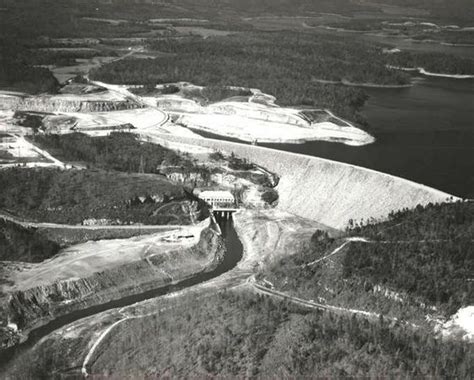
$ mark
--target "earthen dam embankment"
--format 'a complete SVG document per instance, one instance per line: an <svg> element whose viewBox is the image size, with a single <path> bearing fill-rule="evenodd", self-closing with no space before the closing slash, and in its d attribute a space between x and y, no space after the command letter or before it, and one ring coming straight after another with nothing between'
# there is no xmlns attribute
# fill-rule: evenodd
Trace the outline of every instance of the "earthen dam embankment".
<svg viewBox="0 0 474 380"><path fill-rule="evenodd" d="M404 208L412 208L419 204L438 203L457 198L449 194L411 181L365 168L320 158L255 146L212 139L201 139L166 135L146 134L142 138L164 145L170 142L196 145L235 154L262 166L280 176L280 181L278 186L279 198L278 208L302 217L314 220L327 226L338 229L344 229L351 218L355 221L366 220L370 218L385 219L390 212Z"/></svg>

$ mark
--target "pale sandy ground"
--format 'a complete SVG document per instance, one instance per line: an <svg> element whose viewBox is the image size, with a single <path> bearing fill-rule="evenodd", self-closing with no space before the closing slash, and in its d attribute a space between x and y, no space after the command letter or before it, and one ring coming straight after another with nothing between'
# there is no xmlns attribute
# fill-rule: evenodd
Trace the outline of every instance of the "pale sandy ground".
<svg viewBox="0 0 474 380"><path fill-rule="evenodd" d="M242 269L251 270L267 265L271 262L297 252L299 247L307 241L317 229L327 230L331 235L337 235L338 231L311 220L302 218L284 211L273 209L268 210L242 210L234 215L235 224L235 228L244 247L244 253L243 260L239 263L238 268Z"/></svg>
<svg viewBox="0 0 474 380"><path fill-rule="evenodd" d="M61 115L74 117L77 121L74 128L78 131L87 131L88 129L112 127L123 124L131 124L138 129L142 129L157 128L167 121L168 116L164 113L156 109L146 108L141 108L135 109L108 112L86 113L61 113Z"/></svg>
<svg viewBox="0 0 474 380"><path fill-rule="evenodd" d="M0 169L3 169L20 165L23 167L55 167L66 168L66 165L49 154L49 153L26 141L24 137L15 134L11 134L10 137L0 139L0 152L5 152L13 156L13 160L22 159L28 159L28 162L20 163L17 161L0 163ZM7 127L4 131L8 131Z"/></svg>
<svg viewBox="0 0 474 380"><path fill-rule="evenodd" d="M346 125L342 126L328 121L316 123L311 123L304 119L298 109L278 107L274 104L275 98L256 89L252 89L254 95L250 97L248 102L225 101L203 106L192 100L184 98L178 95L167 95L154 98L146 98L148 104L157 104L162 109L179 117L176 122L192 129L233 138L248 142L283 143L300 143L317 140L338 142L356 146L369 144L376 141L371 135L326 111L329 115L342 121ZM179 83L180 86L201 88L192 85ZM260 104L261 100L266 104Z"/></svg>
<svg viewBox="0 0 474 380"><path fill-rule="evenodd" d="M206 132L233 138L248 142L267 143L302 143L308 141L334 141L356 146L369 144L375 140L371 136L359 129L347 127L341 127L329 122L324 122L311 125L311 127L301 127L293 124L289 124L251 119L245 116L235 115L217 115L209 114L207 115L189 115L183 116L177 121L192 129L199 130Z"/></svg>
<svg viewBox="0 0 474 380"><path fill-rule="evenodd" d="M301 143L314 140L330 141L359 146L372 143L375 139L370 135L327 111L321 110L346 125L341 126L329 121L311 123L303 117L298 109L279 107L275 105L275 98L256 89L251 89L253 94L247 102L229 101L218 102L204 107L196 102L177 95L170 95L155 97L140 97L133 94L124 85L113 85L100 82L91 82L92 84L108 90L100 93L76 95L66 94L32 97L26 101L34 107L44 108L51 103L55 104L93 101L108 102L131 100L145 107L140 109L106 112L79 113L59 112L45 118L52 125L58 125L56 133L70 133L71 123L75 125L76 130L85 131L97 134L108 133L103 131L91 131L98 128L102 129L122 124L130 124L140 130L150 130L182 136L196 136L190 130L194 129L250 142L285 143ZM188 90L199 90L203 88L186 83L178 83ZM178 117L176 123L170 123L168 112ZM16 95L4 93L0 95L11 100ZM72 118L67 122L68 117Z"/></svg>
<svg viewBox="0 0 474 380"><path fill-rule="evenodd" d="M474 306L468 306L461 309L455 314L450 318L450 320L443 324L439 327L444 337L445 336L461 336L463 340L474 342Z"/></svg>
<svg viewBox="0 0 474 380"><path fill-rule="evenodd" d="M41 156L37 150L35 149L33 145L27 142L24 138L17 136L13 135L7 139L0 139L0 150L8 153L12 155L17 158L40 158Z"/></svg>
<svg viewBox="0 0 474 380"><path fill-rule="evenodd" d="M84 278L107 269L158 255L164 255L173 250L190 247L198 243L202 230L210 224L208 219L195 226L184 226L179 229L126 239L92 241L67 248L63 250L57 255L38 264L29 264L25 270L13 273L10 279L15 283L9 288L3 287L3 291L23 290L60 281L73 280L80 278Z"/></svg>

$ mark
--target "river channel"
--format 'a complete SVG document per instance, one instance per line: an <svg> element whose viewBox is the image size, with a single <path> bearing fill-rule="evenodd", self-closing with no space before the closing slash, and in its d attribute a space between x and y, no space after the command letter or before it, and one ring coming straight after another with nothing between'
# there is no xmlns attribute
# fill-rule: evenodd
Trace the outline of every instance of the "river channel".
<svg viewBox="0 0 474 380"><path fill-rule="evenodd" d="M111 301L106 303L75 311L66 315L58 317L50 322L30 332L26 341L22 343L5 350L0 353L0 372L12 358L32 347L42 338L56 330L66 325L74 322L80 319L94 315L111 309L125 307L143 301L161 296L203 283L219 276L235 268L242 258L243 254L243 247L234 228L232 219L218 221L225 241L226 253L223 260L215 270L207 273L202 273L172 285L164 286L138 294Z"/></svg>

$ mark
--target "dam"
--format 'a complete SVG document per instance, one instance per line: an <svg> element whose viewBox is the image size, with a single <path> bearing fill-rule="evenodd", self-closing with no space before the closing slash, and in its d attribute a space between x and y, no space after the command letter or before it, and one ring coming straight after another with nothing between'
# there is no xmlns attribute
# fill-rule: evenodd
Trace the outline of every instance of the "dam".
<svg viewBox="0 0 474 380"><path fill-rule="evenodd" d="M402 178L353 165L312 156L220 140L204 138L198 138L144 133L139 135L144 140L170 147L180 144L194 145L235 154L267 169L281 177L277 189L279 193L279 202L277 208L305 218L310 219L339 230L345 229L351 219L358 222L374 219L384 220L390 212L406 208L413 208L419 204L438 203L459 199L449 194Z"/></svg>
<svg viewBox="0 0 474 380"><path fill-rule="evenodd" d="M215 217L218 221L223 220L227 220L231 218L233 213L239 211L234 197L229 191L204 191L199 194L199 197L209 204L213 213Z"/></svg>

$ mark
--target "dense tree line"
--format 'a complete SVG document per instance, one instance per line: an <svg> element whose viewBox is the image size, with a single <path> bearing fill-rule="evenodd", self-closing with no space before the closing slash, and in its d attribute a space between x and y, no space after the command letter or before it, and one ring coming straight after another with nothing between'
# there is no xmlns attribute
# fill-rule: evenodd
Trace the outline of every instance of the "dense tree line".
<svg viewBox="0 0 474 380"><path fill-rule="evenodd" d="M356 119L356 113L365 103L367 96L363 91L350 87L320 83L316 80L339 81L343 79L352 82L368 82L382 84L406 84L409 78L403 73L387 69L381 50L375 47L342 38L310 33L281 32L269 33L259 32L203 39L199 38L189 38L178 40L153 40L150 45L151 49L174 54L154 59L118 61L104 66L94 71L92 76L105 82L139 84L189 81L199 85L256 87L277 97L278 103L284 105L301 105L331 108L344 116Z"/></svg>
<svg viewBox="0 0 474 380"><path fill-rule="evenodd" d="M45 93L56 93L59 89L59 83L53 75L48 69L40 67L34 67L24 56L19 53L24 50L18 48L14 43L8 42L0 35L0 87L3 89L10 89L18 91L25 92L32 94Z"/></svg>
<svg viewBox="0 0 474 380"><path fill-rule="evenodd" d="M465 30L461 32L454 30L455 31L447 30L444 30L433 33L421 33L411 37L414 39L419 40L433 40L442 43L461 44L474 45L474 31L469 31Z"/></svg>
<svg viewBox="0 0 474 380"><path fill-rule="evenodd" d="M177 86L172 84L166 85L160 88L156 88L156 83L150 83L140 87L136 87L130 88L130 91L135 94L141 96L152 96L173 94L180 93L181 96L197 101L205 105L230 98L237 99L246 100L253 94L249 89L231 88L221 85L215 85L207 86L201 89L199 88L187 89L181 89Z"/></svg>
<svg viewBox="0 0 474 380"><path fill-rule="evenodd" d="M460 307L469 305L474 299L474 288L469 280L474 272L474 247L472 239L457 239L450 241L411 243L384 243L378 242L373 244L359 243L352 243L343 258L343 278L358 278L364 281L366 287L371 288L378 285L406 294L418 299L427 304L436 306L447 315L455 313Z"/></svg>
<svg viewBox="0 0 474 380"><path fill-rule="evenodd" d="M150 32L150 27L134 21L131 7L127 7L127 12L132 22L113 24L89 20L84 17L91 17L114 18L112 13L113 7L101 4L99 0L43 0L39 2L4 0L6 11L2 12L2 35L22 41L34 39L40 36L47 36L53 38L84 38L89 37L93 38L110 37L129 37L134 34ZM149 5L146 10L142 7L138 7L136 14L142 13L142 18L151 15L145 11L150 9ZM122 7L122 15L125 13Z"/></svg>
<svg viewBox="0 0 474 380"><path fill-rule="evenodd" d="M0 195L0 208L24 218L55 223L79 224L88 219L104 219L113 224L141 223L148 224L188 224L192 222L190 213L195 212L198 219L207 218L207 208L204 203L187 192L181 187L160 176L145 174L130 174L111 171L95 170L74 170L13 168L0 171L0 181L2 188ZM191 207L191 202L195 202Z"/></svg>
<svg viewBox="0 0 474 380"><path fill-rule="evenodd" d="M49 151L55 156L64 161L71 162L84 162L91 167L127 172L160 173L160 166L169 166L187 168L192 168L193 164L190 160L169 149L156 144L140 142L134 134L118 132L102 137L93 137L80 133L61 135L37 135L33 137L34 143Z"/></svg>
<svg viewBox="0 0 474 380"><path fill-rule="evenodd" d="M374 378L415 378L422 377L445 378L469 378L473 370L472 358L473 346L463 342L439 342L428 333L413 330L404 326L390 324L383 320L371 322L365 319L318 312L305 312L290 305L266 298L240 292L236 293L223 293L203 299L192 297L181 298L181 303L149 317L129 320L119 326L108 337L90 371L96 375L105 374L114 377L164 377L283 378L312 378L316 377L335 378L355 377ZM28 379L28 374L44 374L46 378L52 372L71 367L64 352L74 349L70 338L57 343L47 342L38 350L20 359L17 365L18 373Z"/></svg>
<svg viewBox="0 0 474 380"><path fill-rule="evenodd" d="M387 222L368 221L347 231L347 235L363 237L370 242L351 242L331 258L315 264L309 264L332 252L344 242L340 239L334 240L321 231L317 231L309 241L302 245L300 251L275 263L260 275L275 284L277 288L307 299L321 299L330 304L372 311L424 324L425 307L435 306L440 314L450 316L460 308L472 304L474 289L470 280L474 271L474 202L457 202L443 204L433 204L392 212Z"/></svg>
<svg viewBox="0 0 474 380"><path fill-rule="evenodd" d="M387 55L388 64L399 67L412 68L423 68L428 72L452 74L461 74L474 75L474 60L468 58L456 57L451 54L436 53L434 52L429 53L425 52L421 53L415 52L407 52L403 51L399 53Z"/></svg>
<svg viewBox="0 0 474 380"><path fill-rule="evenodd" d="M60 248L59 244L48 239L45 235L33 228L26 228L10 222L0 219L0 261L42 262L44 260L53 256L58 252Z"/></svg>
<svg viewBox="0 0 474 380"><path fill-rule="evenodd" d="M408 21L406 25L404 19L395 19L391 20L383 19L348 19L324 25L333 28L348 30L355 30L361 32L377 32L388 35L393 37L408 38L421 41L425 40L436 41L440 43L469 44L473 44L474 40L474 31L464 30L461 33L459 29L440 29L436 26L431 27L427 25L420 20L416 23ZM309 25L317 26L321 24L317 21L308 21ZM450 55L450 58L456 60L457 58ZM443 24L440 20L433 21ZM407 51L405 54L409 54Z"/></svg>
<svg viewBox="0 0 474 380"><path fill-rule="evenodd" d="M369 221L349 230L350 234L376 239L376 243L368 244L360 243L352 244L343 261L343 276L347 278L355 277L362 278L372 284L380 284L417 297L428 303L443 307L448 314L454 312L462 306L468 305L474 298L474 289L468 280L474 271L474 202L459 202L439 204L430 204L426 206L419 206L412 210L406 209L390 213L388 221L380 223Z"/></svg>
<svg viewBox="0 0 474 380"><path fill-rule="evenodd" d="M425 206L420 205L413 209L406 208L401 210L391 212L388 217L387 221L379 222L375 220L363 220L358 223L352 220L349 223L348 233L355 236L359 235L376 240L396 240L413 241L441 239L455 240L459 238L474 239L474 202L469 202L457 201L457 202L437 204L429 204Z"/></svg>

